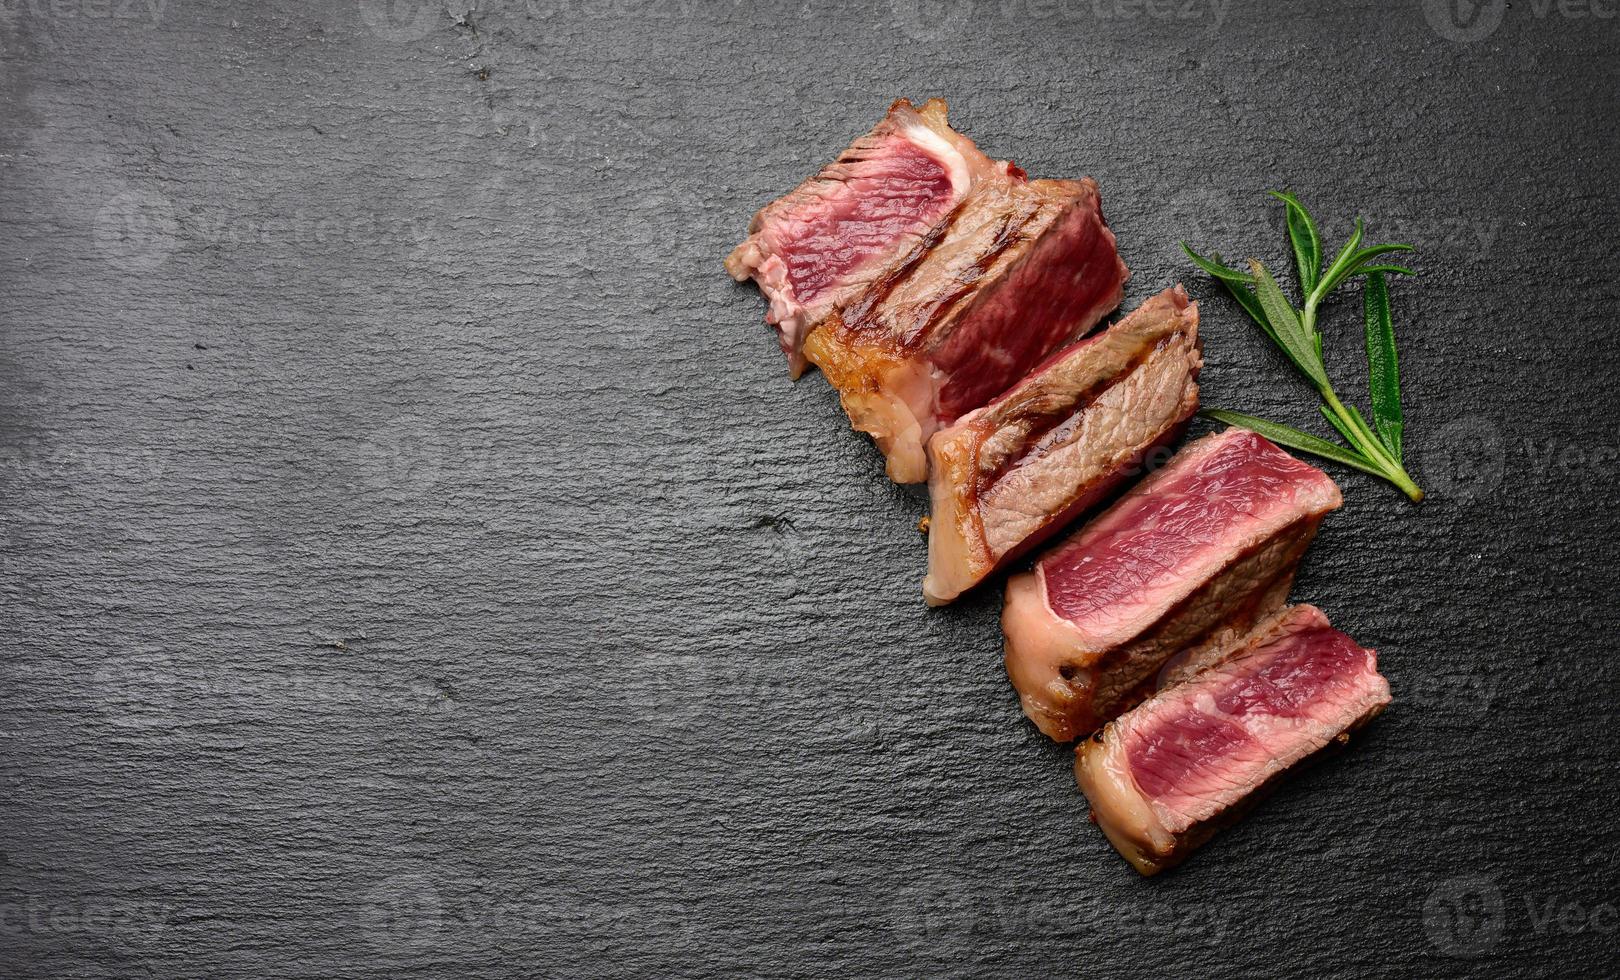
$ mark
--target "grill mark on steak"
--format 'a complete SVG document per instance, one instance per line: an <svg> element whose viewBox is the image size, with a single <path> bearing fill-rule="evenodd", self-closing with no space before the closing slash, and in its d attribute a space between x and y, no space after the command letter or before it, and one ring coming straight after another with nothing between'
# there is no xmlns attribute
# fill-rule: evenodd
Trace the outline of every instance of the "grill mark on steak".
<svg viewBox="0 0 1620 980"><path fill-rule="evenodd" d="M1184 417L1165 430L1160 437L1125 459L1119 470L1105 473L1080 485L1072 503L1063 509L1045 518L1040 529L1000 556L999 563L1004 564L1019 560L1048 539L1051 533L1060 530L1082 514L1101 509L1120 497L1128 488L1128 475L1141 469L1151 455L1174 444L1183 435L1191 413ZM981 519L980 534L986 533Z"/></svg>
<svg viewBox="0 0 1620 980"><path fill-rule="evenodd" d="M1010 163L992 161L969 139L949 126L946 103L934 98L917 107L904 99L893 102L884 118L837 157L785 195L759 209L748 224L748 236L725 258L725 268L736 280L753 279L769 303L765 320L773 327L794 378L809 366L802 348L806 340L947 215L975 189L1025 183L1025 175Z"/></svg>
<svg viewBox="0 0 1620 980"><path fill-rule="evenodd" d="M1079 181L1055 197L1045 194L1006 261L997 260L993 281L949 311L949 328L933 331L929 358L944 377L937 396L938 413L945 425L986 404L1016 384L1055 350L1092 331L1097 322L1123 298L1123 264L1119 261L1112 233L1106 226L1094 181Z"/></svg>
<svg viewBox="0 0 1620 980"><path fill-rule="evenodd" d="M904 346L913 349L922 338L934 342L942 340L947 334L934 332L946 315L959 304L977 297L980 283L1001 258L1015 246L1031 240L1024 232L1042 212L1040 207L1022 209L1010 216L1002 216L997 234L989 248L979 254L973 264L954 277L955 288L944 293L929 308L926 315L913 319L906 332Z"/></svg>
<svg viewBox="0 0 1620 980"><path fill-rule="evenodd" d="M925 233L916 245L895 264L880 275L847 306L837 324L837 328L853 333L883 332L883 325L875 321L874 312L886 302L894 289L911 276L956 223L970 202L965 198L955 205L943 221L938 222Z"/></svg>
<svg viewBox="0 0 1620 980"><path fill-rule="evenodd" d="M1033 404L1004 422L1003 426L1023 421L1034 423L1026 432L1023 452L1015 457L1007 453L991 467L979 465L983 443L974 448L975 494L981 494L1014 470L1041 460L1063 444L1082 425L1085 415L1098 400L1111 389L1124 382L1143 367L1154 354L1167 348L1179 334L1169 334L1133 357L1119 374L1101 380L1069 403ZM1110 474L1105 474L1083 487L1077 488L1078 496L1107 479Z"/></svg>
<svg viewBox="0 0 1620 980"><path fill-rule="evenodd" d="M965 298L974 295L983 279L1000 258L1015 245L1028 240L1023 232L1042 210L1037 206L1023 206L1012 213L998 216L998 229L989 247L977 255L973 264L953 275L951 287L940 291L922 313L911 316L900 336L890 338L903 350L914 350L925 340L936 340L931 331L945 319L946 313ZM876 311L886 304L894 290L913 276L935 247L953 231L972 201L965 199L953 209L945 220L935 225L902 261L871 284L846 310L840 325L852 333L886 335L892 329L876 317Z"/></svg>
<svg viewBox="0 0 1620 980"><path fill-rule="evenodd" d="M933 434L1012 387L1055 349L1090 331L1120 299L1128 272L1102 219L1100 196L1093 180L1021 182L1010 180L979 183L942 222L911 242L909 253L874 273L860 292L807 336L803 351L836 388L853 426L872 435L886 457L889 475L899 483L919 482L928 476L927 442Z"/></svg>
<svg viewBox="0 0 1620 980"><path fill-rule="evenodd" d="M1197 307L1179 286L1160 291L1116 324L1052 353L1011 389L934 436L929 443L931 505L935 515L923 594L932 605L947 604L1078 517L1109 501L1154 452L1173 442L1197 406L1197 376L1201 368Z"/></svg>

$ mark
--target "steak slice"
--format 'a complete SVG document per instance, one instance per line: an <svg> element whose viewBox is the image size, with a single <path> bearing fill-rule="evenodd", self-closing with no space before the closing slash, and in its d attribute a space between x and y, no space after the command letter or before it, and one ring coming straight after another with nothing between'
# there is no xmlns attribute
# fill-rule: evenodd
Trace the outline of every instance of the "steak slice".
<svg viewBox="0 0 1620 980"><path fill-rule="evenodd" d="M977 182L1022 180L1015 167L987 159L970 140L948 127L946 102L933 98L917 108L905 99L894 103L885 119L797 189L760 210L750 222L749 235L725 261L727 271L739 281L752 277L770 302L766 320L775 326L793 378L807 366L800 349L807 333L831 311L850 298L945 218Z"/></svg>
<svg viewBox="0 0 1620 980"><path fill-rule="evenodd" d="M1243 632L1284 602L1296 567L1323 516L1343 502L1337 486L1325 473L1296 459L1255 433L1236 428L1195 441L1093 521L1039 558L1033 570L1010 579L1002 616L1008 673L1032 722L1059 742L1086 735L1151 692L1161 668L1205 661L1206 651Z"/></svg>
<svg viewBox="0 0 1620 980"><path fill-rule="evenodd" d="M886 457L889 476L899 483L919 482L927 476L926 442L933 433L1009 389L1056 348L1087 333L1121 300L1128 273L1102 215L1096 182L1080 180L984 183L897 265L869 284L863 292L811 333L803 350L837 389L854 428L871 434Z"/></svg>
<svg viewBox="0 0 1620 980"><path fill-rule="evenodd" d="M1148 453L1174 439L1198 406L1197 376L1201 365L1197 308L1179 285L1156 295L1117 324L1052 356L1038 370L994 401L934 435L929 443L931 509L929 563L923 589L929 605L944 605L1094 506L1143 463Z"/></svg>
<svg viewBox="0 0 1620 980"><path fill-rule="evenodd" d="M1254 804L1280 774L1325 748L1348 740L1348 733L1377 715L1391 700L1388 683L1377 671L1376 655L1333 627L1317 608L1303 604L1281 611L1201 674L1146 701L1077 746L1075 769L1078 782L1091 804L1092 815L1117 850L1146 876L1175 864Z"/></svg>

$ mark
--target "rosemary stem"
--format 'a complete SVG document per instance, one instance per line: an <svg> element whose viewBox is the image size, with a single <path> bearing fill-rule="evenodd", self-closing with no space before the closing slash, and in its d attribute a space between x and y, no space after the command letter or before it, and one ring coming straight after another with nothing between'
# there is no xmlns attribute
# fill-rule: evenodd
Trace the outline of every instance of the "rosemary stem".
<svg viewBox="0 0 1620 980"><path fill-rule="evenodd" d="M1408 475L1401 464L1387 451L1378 437L1370 431L1359 415L1346 408L1329 385L1318 385L1318 393L1333 415L1343 423L1347 433L1359 434L1359 438L1351 440L1354 448L1360 452L1415 503L1423 500L1424 492ZM1321 297L1313 293L1307 300L1301 314L1301 323L1307 337L1315 341L1320 353L1320 336L1316 330L1317 311ZM1327 377L1323 367L1322 376Z"/></svg>
<svg viewBox="0 0 1620 980"><path fill-rule="evenodd" d="M1376 438L1367 432L1365 425L1355 413L1349 411L1330 388L1321 388L1318 392L1331 412L1344 423L1348 431L1360 434L1355 448L1370 460L1393 483L1415 503L1421 501L1425 494L1408 475L1401 464L1393 458Z"/></svg>

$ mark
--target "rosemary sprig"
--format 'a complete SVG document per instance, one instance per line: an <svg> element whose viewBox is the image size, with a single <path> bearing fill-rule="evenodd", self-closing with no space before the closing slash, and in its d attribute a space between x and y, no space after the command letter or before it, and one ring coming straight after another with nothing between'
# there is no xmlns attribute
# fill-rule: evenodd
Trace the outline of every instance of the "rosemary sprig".
<svg viewBox="0 0 1620 980"><path fill-rule="evenodd" d="M1397 357L1386 274L1414 275L1410 269L1380 261L1381 256L1414 249L1405 243L1362 246L1363 224L1359 217L1350 238L1324 269L1320 232L1307 210L1291 193L1273 191L1271 195L1286 204L1288 236L1295 260L1304 306L1295 308L1269 271L1259 260L1248 259L1248 273L1229 267L1217 252L1205 258L1183 241L1182 248L1199 268L1218 279L1319 394L1322 414L1344 441L1343 445L1288 426L1228 410L1206 410L1206 416L1259 433L1276 442L1387 479L1416 503L1425 495L1404 469L1403 428ZM1324 340L1317 324L1321 304L1341 285L1356 276L1365 276L1364 308L1373 422L1369 424L1358 409L1341 401L1328 378L1322 354Z"/></svg>

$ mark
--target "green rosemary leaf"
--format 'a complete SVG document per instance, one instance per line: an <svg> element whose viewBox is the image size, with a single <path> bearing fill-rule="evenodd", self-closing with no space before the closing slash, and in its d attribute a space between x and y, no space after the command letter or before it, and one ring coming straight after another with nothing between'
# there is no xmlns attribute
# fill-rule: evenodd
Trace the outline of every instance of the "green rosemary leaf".
<svg viewBox="0 0 1620 980"><path fill-rule="evenodd" d="M1207 273L1225 282L1247 285L1252 284L1253 280L1252 276L1224 265L1217 254L1210 259L1200 255L1185 242L1181 242L1182 248L1197 266Z"/></svg>
<svg viewBox="0 0 1620 980"><path fill-rule="evenodd" d="M1315 287L1321 271L1321 244L1319 232L1313 220L1304 207L1291 193L1272 191L1271 196L1285 203L1287 227L1291 245L1295 255L1302 294L1309 295Z"/></svg>
<svg viewBox="0 0 1620 980"><path fill-rule="evenodd" d="M1321 399L1321 412L1346 444L1335 443L1288 426L1229 411L1213 410L1203 413L1208 417L1254 430L1285 446L1333 460L1387 480L1416 503L1425 495L1405 470L1402 453L1404 422L1401 416L1398 368L1385 276L1416 274L1404 266L1376 261L1381 255L1414 250L1410 245L1396 243L1362 246L1365 224L1358 216L1352 235L1323 270L1320 234L1309 212L1291 193L1274 191L1269 193L1287 206L1289 240L1299 271L1303 305L1296 308L1261 261L1249 259L1249 274L1228 266L1217 252L1205 258L1183 242L1183 248L1198 267L1218 279L1298 371L1310 381ZM1324 336L1318 321L1325 298L1347 279L1366 275L1366 334L1372 397L1372 425L1354 405L1347 405L1336 395L1328 376L1323 355Z"/></svg>
<svg viewBox="0 0 1620 980"><path fill-rule="evenodd" d="M1397 462L1402 462L1402 432L1404 425L1400 389L1398 359L1387 283L1383 273L1374 272L1366 278L1364 289L1364 305L1367 353L1373 422L1379 439Z"/></svg>
<svg viewBox="0 0 1620 980"><path fill-rule="evenodd" d="M1280 445L1334 461L1372 475L1387 478L1386 474L1364 457L1350 449L1295 428L1234 411L1218 409L1209 409L1199 413L1206 417L1255 432Z"/></svg>
<svg viewBox="0 0 1620 980"><path fill-rule="evenodd" d="M1358 217L1351 237L1341 249L1327 269L1319 279L1317 286L1307 298L1307 305L1314 298L1319 300L1332 290L1329 283L1342 274L1342 270L1348 263L1350 257L1356 252L1364 233L1364 227L1362 219Z"/></svg>
<svg viewBox="0 0 1620 980"><path fill-rule="evenodd" d="M1315 339L1307 334L1296 311L1291 305L1272 276L1259 261L1250 259L1250 265L1256 285L1255 293L1273 329L1273 337L1297 368L1321 389L1329 385Z"/></svg>
<svg viewBox="0 0 1620 980"><path fill-rule="evenodd" d="M1392 252L1415 252L1415 247L1409 244L1401 243L1387 243L1360 249L1351 256L1351 264L1358 266L1364 264L1368 259Z"/></svg>
<svg viewBox="0 0 1620 980"><path fill-rule="evenodd" d="M1253 276L1226 266L1219 255L1214 253L1208 258L1200 255L1183 241L1182 248L1195 264L1216 278L1244 308L1273 343L1282 346L1282 342L1266 315L1250 285L1254 282Z"/></svg>
<svg viewBox="0 0 1620 980"><path fill-rule="evenodd" d="M1255 293L1268 318L1280 334L1286 337L1304 340L1305 336L1298 313L1291 305L1274 279L1261 262L1251 259L1250 264L1255 284Z"/></svg>
<svg viewBox="0 0 1620 980"><path fill-rule="evenodd" d="M1337 263L1329 276L1324 278L1320 295L1324 298L1346 280L1369 271L1367 267L1371 260L1378 256L1394 252L1403 252L1414 251L1413 246L1405 244L1383 244L1357 250L1346 258L1342 264Z"/></svg>
<svg viewBox="0 0 1620 980"><path fill-rule="evenodd" d="M1235 283L1222 280L1222 284L1239 303L1273 343L1281 346L1282 342L1269 321L1257 297L1252 289Z"/></svg>

